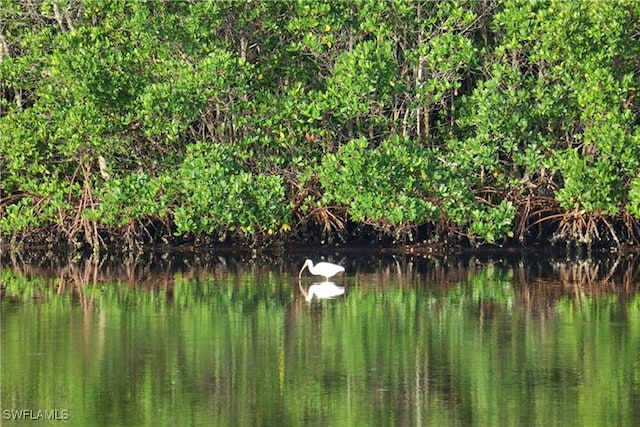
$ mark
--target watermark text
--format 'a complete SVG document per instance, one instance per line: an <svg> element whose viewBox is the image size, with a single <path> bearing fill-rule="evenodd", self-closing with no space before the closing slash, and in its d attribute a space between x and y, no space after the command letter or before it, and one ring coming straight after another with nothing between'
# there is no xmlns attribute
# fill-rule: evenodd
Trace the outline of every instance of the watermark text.
<svg viewBox="0 0 640 427"><path fill-rule="evenodd" d="M49 409L51 410L43 409L5 409L1 411L3 420L15 420L47 421L58 420L63 421L69 419L69 411L66 409Z"/></svg>

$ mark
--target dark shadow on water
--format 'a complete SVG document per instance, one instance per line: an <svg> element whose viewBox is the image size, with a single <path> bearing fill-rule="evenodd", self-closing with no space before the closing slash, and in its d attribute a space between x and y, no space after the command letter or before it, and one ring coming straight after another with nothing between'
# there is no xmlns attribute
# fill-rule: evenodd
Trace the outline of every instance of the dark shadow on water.
<svg viewBox="0 0 640 427"><path fill-rule="evenodd" d="M33 253L20 257L2 254L2 270L7 274L37 277L50 281L59 293L88 285L116 282L139 288L171 289L176 276L186 279L200 277L219 278L247 275L255 276L276 275L292 285L297 282L297 273L306 258L311 258L314 262L327 261L343 265L347 271L339 276L338 285L366 283L380 287L389 286L440 288L444 291L449 287L480 276L489 269L499 271L512 282L517 301L522 304L531 304L535 307L543 307L563 296L579 298L586 295L616 294L623 299L638 292L640 281L640 259L637 255L623 257L609 256L570 259L561 254L519 251L469 251L457 254L416 254L390 253L368 248L339 248L318 247L264 252L233 250L182 251L164 252L151 251L135 254L109 254L98 259L92 257L72 259L50 253ZM308 275L302 279L307 286L314 280ZM3 297L6 289L2 283L0 289Z"/></svg>

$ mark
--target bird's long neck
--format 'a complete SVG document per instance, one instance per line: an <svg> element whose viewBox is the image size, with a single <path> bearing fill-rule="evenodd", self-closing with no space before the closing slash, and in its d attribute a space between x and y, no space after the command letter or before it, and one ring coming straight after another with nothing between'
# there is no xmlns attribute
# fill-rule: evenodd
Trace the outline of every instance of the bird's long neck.
<svg viewBox="0 0 640 427"><path fill-rule="evenodd" d="M307 291L306 292L302 286L300 281L299 280L298 285L300 290L307 301L310 301L309 294ZM312 293L311 296L312 298Z"/></svg>
<svg viewBox="0 0 640 427"><path fill-rule="evenodd" d="M299 273L299 279L301 278L302 272L303 272L305 268L309 267L309 270L313 273L312 269L314 268L313 263L309 260L307 260L304 264Z"/></svg>

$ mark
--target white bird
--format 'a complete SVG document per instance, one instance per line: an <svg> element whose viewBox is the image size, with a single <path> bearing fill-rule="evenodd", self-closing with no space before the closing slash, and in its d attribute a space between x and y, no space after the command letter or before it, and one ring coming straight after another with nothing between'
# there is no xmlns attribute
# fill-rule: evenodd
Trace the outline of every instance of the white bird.
<svg viewBox="0 0 640 427"><path fill-rule="evenodd" d="M305 291L300 282L298 281L299 287L305 298L307 302L311 302L314 296L320 299L330 299L339 296L343 295L345 292L345 288L337 286L333 282L329 282L315 283L309 287L308 293Z"/></svg>
<svg viewBox="0 0 640 427"><path fill-rule="evenodd" d="M301 274L307 266L311 274L318 276L323 276L327 280L338 273L346 271L344 267L336 264L325 262L320 262L314 266L313 262L309 259L307 259L301 269L299 273L299 279L301 278Z"/></svg>

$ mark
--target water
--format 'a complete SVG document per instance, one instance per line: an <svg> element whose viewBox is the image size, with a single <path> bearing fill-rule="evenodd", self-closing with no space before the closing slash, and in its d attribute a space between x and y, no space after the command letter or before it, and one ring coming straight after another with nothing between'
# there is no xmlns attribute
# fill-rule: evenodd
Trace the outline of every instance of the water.
<svg viewBox="0 0 640 427"><path fill-rule="evenodd" d="M334 299L306 301L298 285L297 272L304 255L267 259L209 254L183 258L167 257L144 261L73 265L57 268L5 265L0 274L3 286L1 322L2 389L1 404L3 425L29 424L83 426L173 425L188 426L411 426L476 425L481 426L634 425L640 417L640 308L635 261L544 262L524 259L430 258L352 254L328 257L347 266L347 275L333 280L347 292ZM306 290L315 280L307 275L300 284Z"/></svg>

